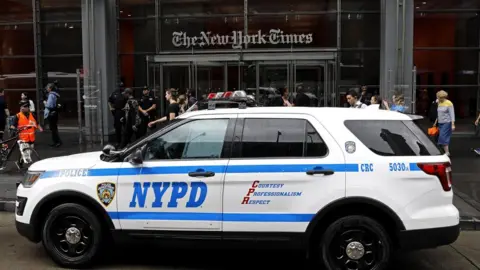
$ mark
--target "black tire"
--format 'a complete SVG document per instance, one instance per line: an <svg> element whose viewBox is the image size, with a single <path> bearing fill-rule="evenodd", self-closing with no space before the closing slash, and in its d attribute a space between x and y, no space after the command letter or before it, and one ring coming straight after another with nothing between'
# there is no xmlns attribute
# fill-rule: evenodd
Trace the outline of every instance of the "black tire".
<svg viewBox="0 0 480 270"><path fill-rule="evenodd" d="M325 267L330 270L356 269L361 270L382 270L387 268L392 252L392 243L390 237L382 225L371 218L364 216L357 215L355 216L348 216L338 219L330 225L321 237L320 246L320 257ZM347 247L357 244L357 249L360 242L363 252L363 256L359 255L362 251L355 250L347 256Z"/></svg>
<svg viewBox="0 0 480 270"><path fill-rule="evenodd" d="M42 238L43 244L47 252L56 264L62 267L71 268L88 268L94 263L95 259L100 252L103 241L102 227L97 217L87 208L81 205L72 203L67 203L55 207L48 215L43 225L42 232ZM70 245L66 240L66 231L73 228L74 232L78 230L82 232L80 234L80 241L75 245ZM69 255L67 249L76 254L76 256Z"/></svg>

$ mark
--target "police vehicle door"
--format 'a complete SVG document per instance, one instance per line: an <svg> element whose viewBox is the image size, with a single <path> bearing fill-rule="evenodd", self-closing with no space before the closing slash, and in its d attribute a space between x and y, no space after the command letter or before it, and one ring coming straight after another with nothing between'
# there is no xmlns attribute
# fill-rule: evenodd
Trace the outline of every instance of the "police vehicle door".
<svg viewBox="0 0 480 270"><path fill-rule="evenodd" d="M165 230L205 230L212 231L221 230L223 189L224 178L228 159L224 156L225 148L230 146L236 114L215 116L198 116L192 119L185 120L183 124L161 135L147 144L144 149L145 153L143 163L137 175L119 176L119 197L123 199L118 201L119 217L122 229ZM228 145L223 142L228 137ZM132 165L125 163L127 167Z"/></svg>
<svg viewBox="0 0 480 270"><path fill-rule="evenodd" d="M346 171L350 168L345 164L345 159L340 147L335 140L316 118L309 115L297 114L239 114L236 125L232 155L228 166L225 180L224 203L224 219L223 228L225 232L231 231L258 232L262 231L305 232L309 223L317 212L329 203L345 196Z"/></svg>

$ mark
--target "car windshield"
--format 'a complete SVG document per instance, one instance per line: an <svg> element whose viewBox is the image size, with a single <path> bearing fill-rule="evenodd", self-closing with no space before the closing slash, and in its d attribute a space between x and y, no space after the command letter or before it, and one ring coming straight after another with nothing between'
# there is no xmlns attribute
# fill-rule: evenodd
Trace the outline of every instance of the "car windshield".
<svg viewBox="0 0 480 270"><path fill-rule="evenodd" d="M176 123L177 123L183 119L175 118L177 119L171 120L173 121L168 121L157 124L155 130L151 131L148 135L137 139L133 142L129 144L125 147L117 150L118 151L124 152L126 150L132 147L137 147L137 146L141 141L160 130L165 128Z"/></svg>

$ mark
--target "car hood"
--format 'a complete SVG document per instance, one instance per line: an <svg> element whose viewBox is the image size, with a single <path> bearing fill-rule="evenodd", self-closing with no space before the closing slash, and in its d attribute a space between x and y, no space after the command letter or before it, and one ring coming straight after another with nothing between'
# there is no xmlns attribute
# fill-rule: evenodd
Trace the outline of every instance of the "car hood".
<svg viewBox="0 0 480 270"><path fill-rule="evenodd" d="M100 157L103 152L99 151L97 152L90 152L78 154L57 157L41 160L35 163L30 166L29 170L34 171L47 171L67 169L88 169L92 167L96 164L101 161Z"/></svg>

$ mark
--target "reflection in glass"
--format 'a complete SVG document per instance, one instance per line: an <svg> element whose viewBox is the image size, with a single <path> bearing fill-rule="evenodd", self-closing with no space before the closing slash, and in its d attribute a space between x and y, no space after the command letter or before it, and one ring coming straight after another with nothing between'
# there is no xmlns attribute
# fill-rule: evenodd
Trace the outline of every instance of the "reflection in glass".
<svg viewBox="0 0 480 270"><path fill-rule="evenodd" d="M41 0L40 3L41 11L40 13L41 17L41 21L62 21L81 20L81 0Z"/></svg>
<svg viewBox="0 0 480 270"><path fill-rule="evenodd" d="M324 85L325 79L324 77L325 67L320 65L319 63L305 64L300 63L294 66L296 67L295 73L295 90L301 87L305 93L309 93L317 99L315 106L324 106Z"/></svg>
<svg viewBox="0 0 480 270"><path fill-rule="evenodd" d="M341 53L341 71L340 73L341 77L339 83L341 85L378 85L380 81L380 50L368 50L362 51L346 51Z"/></svg>
<svg viewBox="0 0 480 270"><path fill-rule="evenodd" d="M35 80L36 76L35 69L35 60L33 57L29 58L0 58L0 88L9 89L35 89L36 87Z"/></svg>
<svg viewBox="0 0 480 270"><path fill-rule="evenodd" d="M342 35L341 42L343 48L380 48L380 41L381 31L380 27L381 23L381 17L380 13L370 14L361 14L350 13L346 14L342 14L341 19L341 27Z"/></svg>
<svg viewBox="0 0 480 270"><path fill-rule="evenodd" d="M80 22L76 23L72 23L50 23L41 25L42 41L42 51L44 55L72 54L82 54L82 25Z"/></svg>
<svg viewBox="0 0 480 270"><path fill-rule="evenodd" d="M119 20L119 52L127 54L132 53L136 53L141 52L154 54L156 51L156 45L155 34L156 28L154 19L145 19L140 20Z"/></svg>
<svg viewBox="0 0 480 270"><path fill-rule="evenodd" d="M119 8L119 18L127 18L146 17L155 15L155 0L118 0Z"/></svg>
<svg viewBox="0 0 480 270"><path fill-rule="evenodd" d="M77 57L42 57L43 69L44 73L46 73L48 82L52 82L58 80L60 85L58 86L61 88L77 89L76 70L83 68L83 60L81 56Z"/></svg>
<svg viewBox="0 0 480 270"><path fill-rule="evenodd" d="M203 1L191 0L162 0L161 5L162 17L195 17L215 15L221 14L230 15L234 14L243 15L244 9L244 0L207 0Z"/></svg>
<svg viewBox="0 0 480 270"><path fill-rule="evenodd" d="M416 10L419 11L424 10L447 9L480 9L480 2L475 0L427 0L429 1L423 0L414 0Z"/></svg>
<svg viewBox="0 0 480 270"><path fill-rule="evenodd" d="M197 80L195 86L196 86L197 96L201 97L206 96L210 93L215 92L222 92L226 91L224 88L224 72L224 65L220 64L216 66L202 66L201 64L197 64L197 74L196 76Z"/></svg>
<svg viewBox="0 0 480 270"><path fill-rule="evenodd" d="M34 55L33 24L22 24L20 25L0 25L0 56Z"/></svg>
<svg viewBox="0 0 480 270"><path fill-rule="evenodd" d="M316 12L321 11L325 12L330 11L335 11L337 8L337 0L304 0L300 1L292 0L262 0L260 1L248 1L248 10L249 14L269 13L273 13L308 12Z"/></svg>
<svg viewBox="0 0 480 270"><path fill-rule="evenodd" d="M477 12L467 13L423 13L415 12L414 31L414 47L479 47L480 17Z"/></svg>
<svg viewBox="0 0 480 270"><path fill-rule="evenodd" d="M32 1L16 0L9 0L7 1L2 1L0 11L0 22L17 22L21 21L26 22L32 22L33 16Z"/></svg>

